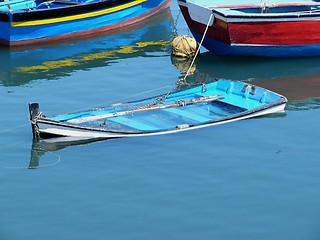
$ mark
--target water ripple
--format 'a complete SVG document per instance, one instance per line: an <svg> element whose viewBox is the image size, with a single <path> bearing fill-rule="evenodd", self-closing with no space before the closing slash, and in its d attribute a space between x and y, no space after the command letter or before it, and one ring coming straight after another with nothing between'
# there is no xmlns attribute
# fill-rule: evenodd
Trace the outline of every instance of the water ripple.
<svg viewBox="0 0 320 240"><path fill-rule="evenodd" d="M310 110L319 109L320 107L320 98L311 98L300 101L292 101L288 102L287 107L286 105L286 110L295 111L301 111Z"/></svg>

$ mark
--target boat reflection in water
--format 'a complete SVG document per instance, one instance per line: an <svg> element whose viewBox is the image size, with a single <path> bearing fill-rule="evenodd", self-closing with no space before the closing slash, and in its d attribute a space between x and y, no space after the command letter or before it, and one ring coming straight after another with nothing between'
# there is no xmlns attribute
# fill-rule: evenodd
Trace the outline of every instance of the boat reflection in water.
<svg viewBox="0 0 320 240"><path fill-rule="evenodd" d="M213 78L220 78L245 81L279 93L287 97L289 101L304 100L311 98L315 98L319 97L320 81L320 58L265 59L261 58L219 57L207 52L200 54L196 60L194 65L191 70L191 74L188 78L188 82L193 83L209 81ZM181 61L181 59L176 58L172 58L173 64L184 74L186 73L192 61Z"/></svg>
<svg viewBox="0 0 320 240"><path fill-rule="evenodd" d="M172 38L173 19L169 8L168 10L158 15L153 17L142 23L114 32L88 39L82 39L76 42L66 42L55 45L48 45L40 48L28 49L21 48L12 50L5 48L0 48L0 60L1 64L0 73L0 84L7 86L18 86L26 84L34 80L44 79L51 80L60 78L71 75L74 71L95 68L110 65L116 59L133 58L139 56L143 56L148 52L162 52L169 55L170 51L169 43Z"/></svg>
<svg viewBox="0 0 320 240"><path fill-rule="evenodd" d="M39 167L44 167L52 166L60 162L60 158L57 154L50 157L55 159L48 162L50 163L41 163L43 157L47 154L64 148L73 146L77 145L81 145L88 144L100 141L107 141L105 140L91 140L79 139L64 137L65 138L60 137L62 138L51 139L41 140L34 139L32 144L30 161L28 167L30 169L35 169Z"/></svg>

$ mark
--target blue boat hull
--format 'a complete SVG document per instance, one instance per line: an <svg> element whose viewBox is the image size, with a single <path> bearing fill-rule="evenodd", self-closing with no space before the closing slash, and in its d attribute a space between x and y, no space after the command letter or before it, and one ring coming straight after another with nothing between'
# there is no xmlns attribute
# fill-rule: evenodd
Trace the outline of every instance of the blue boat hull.
<svg viewBox="0 0 320 240"><path fill-rule="evenodd" d="M2 30L0 33L0 45L17 46L57 41L60 40L72 39L101 33L122 28L142 21L168 8L171 0L121 0L115 1L106 0L98 2L78 4L62 6L56 0L49 6L44 6L43 10L40 3L35 10L27 11L20 10L9 12L0 12L0 27ZM5 14L10 18L6 19Z"/></svg>

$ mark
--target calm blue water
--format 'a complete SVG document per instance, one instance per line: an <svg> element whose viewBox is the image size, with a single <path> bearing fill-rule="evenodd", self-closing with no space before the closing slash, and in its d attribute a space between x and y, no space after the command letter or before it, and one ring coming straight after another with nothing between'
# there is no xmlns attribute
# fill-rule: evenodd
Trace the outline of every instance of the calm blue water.
<svg viewBox="0 0 320 240"><path fill-rule="evenodd" d="M170 135L142 138L112 140L49 151L32 151L32 136L28 118L27 104L31 101L40 102L42 111L49 116L113 102L125 101L155 95L175 89L177 80L183 76L189 64L171 58L169 40L177 34L188 34L188 30L174 0L170 11L147 23L111 36L106 36L37 49L9 51L0 48L0 134L0 240L79 240L83 239L142 240L212 239L227 240L241 239L278 240L311 240L320 239L320 163L319 159L320 77L320 58L273 60L217 57L203 50L196 62L193 75L188 78L188 82L200 82L221 77L249 81L286 95L289 101L285 114L248 120L210 128ZM39 167L28 169L29 164Z"/></svg>

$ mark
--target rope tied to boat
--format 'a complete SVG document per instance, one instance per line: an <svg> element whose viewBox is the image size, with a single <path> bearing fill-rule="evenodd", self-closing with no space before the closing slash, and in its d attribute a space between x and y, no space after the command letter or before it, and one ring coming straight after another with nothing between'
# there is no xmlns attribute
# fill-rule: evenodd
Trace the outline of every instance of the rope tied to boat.
<svg viewBox="0 0 320 240"><path fill-rule="evenodd" d="M154 101L147 104L137 106L136 108L130 109L129 109L130 111L135 110L139 110L151 108L156 107L160 104L164 104L166 99L171 93L171 91L169 91L169 92L161 96L160 96Z"/></svg>
<svg viewBox="0 0 320 240"><path fill-rule="evenodd" d="M37 111L35 115L31 115L31 119L30 120L32 124L33 132L34 136L36 139L40 139L40 132L39 128L37 124L38 120L42 117L42 113L41 111Z"/></svg>
<svg viewBox="0 0 320 240"><path fill-rule="evenodd" d="M158 106L160 102L161 101L157 100L156 101L148 103L148 104L138 106L137 109L151 108L154 107Z"/></svg>
<svg viewBox="0 0 320 240"><path fill-rule="evenodd" d="M38 119L42 116L42 112L39 111L35 116L32 116L32 118L30 120L32 124L36 124Z"/></svg>
<svg viewBox="0 0 320 240"><path fill-rule="evenodd" d="M177 83L179 86L180 87L182 85L189 85L186 80L186 79L190 72L198 55L200 51L200 49L202 45L208 31L209 27L210 24L213 16L214 16L213 11L210 16L204 32L203 35L196 52L190 65L185 75L182 79L179 79Z"/></svg>

